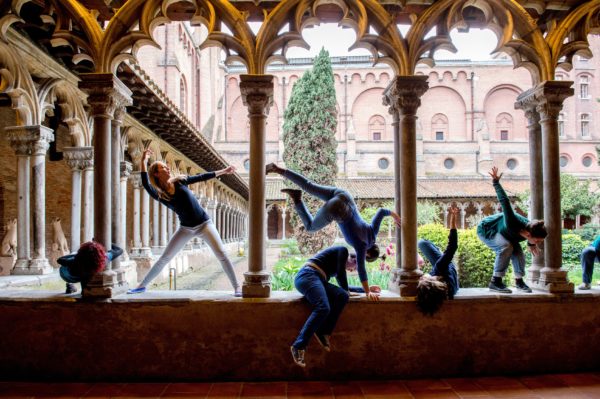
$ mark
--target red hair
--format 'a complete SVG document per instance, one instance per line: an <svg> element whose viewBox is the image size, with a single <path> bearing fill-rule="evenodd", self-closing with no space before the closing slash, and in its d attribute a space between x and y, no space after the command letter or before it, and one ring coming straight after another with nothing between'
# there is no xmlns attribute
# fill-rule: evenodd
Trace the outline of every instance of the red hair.
<svg viewBox="0 0 600 399"><path fill-rule="evenodd" d="M104 270L107 262L107 258L106 251L103 245L94 241L90 241L81 245L75 257L75 264L78 269L79 276L91 278L95 274Z"/></svg>

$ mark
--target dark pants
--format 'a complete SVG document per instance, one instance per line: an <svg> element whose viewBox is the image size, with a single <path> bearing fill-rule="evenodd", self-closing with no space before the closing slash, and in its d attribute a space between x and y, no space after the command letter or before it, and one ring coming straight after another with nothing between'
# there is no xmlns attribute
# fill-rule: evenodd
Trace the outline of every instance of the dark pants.
<svg viewBox="0 0 600 399"><path fill-rule="evenodd" d="M594 263L598 258L600 260L593 246L589 246L582 251L581 258L581 262L583 274L582 282L589 284L592 282Z"/></svg>
<svg viewBox="0 0 600 399"><path fill-rule="evenodd" d="M330 335L333 331L338 320L349 298L348 293L343 289L328 282L322 277L318 271L305 265L298 273L294 282L298 291L304 295L306 299L312 306L313 310L303 326L293 345L297 349L305 349L313 334Z"/></svg>
<svg viewBox="0 0 600 399"><path fill-rule="evenodd" d="M438 249L436 245L429 241L424 239L418 241L418 248L422 253L423 255L432 266L435 266L438 261L442 256L442 252Z"/></svg>
<svg viewBox="0 0 600 399"><path fill-rule="evenodd" d="M352 217L352 209L356 207L353 198L347 191L333 187L327 186L319 185L307 179L301 175L288 169L282 175L297 185L304 191L326 202L317 212L313 217L303 202L295 204L295 208L307 231L312 232L318 231L334 221L341 223Z"/></svg>

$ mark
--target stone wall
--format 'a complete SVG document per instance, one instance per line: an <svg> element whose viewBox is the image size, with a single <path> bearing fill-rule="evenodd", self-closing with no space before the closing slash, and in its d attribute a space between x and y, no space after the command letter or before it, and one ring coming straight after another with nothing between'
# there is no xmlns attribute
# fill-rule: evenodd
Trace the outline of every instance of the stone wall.
<svg viewBox="0 0 600 399"><path fill-rule="evenodd" d="M307 368L302 370L292 362L289 347L309 313L309 307L294 293L275 293L271 299L235 299L228 293L210 295L193 291L157 291L137 296L124 295L109 302L87 303L60 295L49 296L43 293L33 300L23 301L24 296L32 293L5 294L0 304L0 372L4 379L129 381L144 380L252 380L375 379L569 372L597 370L600 353L600 294L596 292L564 297L538 294L497 296L480 290L464 289L455 300L444 305L439 313L432 317L426 317L419 313L413 301L387 297L378 303L353 298L344 312L332 337L332 353L325 352L313 340L306 353Z"/></svg>

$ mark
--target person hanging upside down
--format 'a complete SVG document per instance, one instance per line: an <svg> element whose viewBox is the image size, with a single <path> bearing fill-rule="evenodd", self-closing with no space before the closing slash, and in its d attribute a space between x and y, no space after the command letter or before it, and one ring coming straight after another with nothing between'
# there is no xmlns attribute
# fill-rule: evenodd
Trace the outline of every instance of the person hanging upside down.
<svg viewBox="0 0 600 399"><path fill-rule="evenodd" d="M282 168L273 163L266 165L266 173L276 173L281 175L294 183L306 192L326 202L317 212L313 218L302 200L302 191L295 189L286 189L280 190L290 196L306 230L310 232L316 232L334 221L337 222L346 241L355 249L357 258L357 268L360 280L368 300L379 300L379 294L370 292L365 262L371 262L379 258L379 247L375 244L380 225L384 217L392 216L399 227L400 219L398 214L387 209L379 209L373 218L371 224L366 223L361 217L353 198L347 191L334 187L320 185L289 169Z"/></svg>

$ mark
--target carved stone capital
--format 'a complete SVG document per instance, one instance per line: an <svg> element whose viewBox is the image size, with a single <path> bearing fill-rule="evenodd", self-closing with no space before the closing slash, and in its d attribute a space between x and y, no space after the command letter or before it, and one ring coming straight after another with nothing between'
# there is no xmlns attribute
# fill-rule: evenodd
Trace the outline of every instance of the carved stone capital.
<svg viewBox="0 0 600 399"><path fill-rule="evenodd" d="M428 76L396 76L384 91L383 96L383 104L390 107L390 114L399 113L403 115L410 115L415 116L421 104L421 96L428 90L429 86L427 81Z"/></svg>
<svg viewBox="0 0 600 399"><path fill-rule="evenodd" d="M574 83L570 81L545 81L535 87L524 92L519 95L515 104L515 108L520 109L524 109L528 118L535 118L534 111L539 114L540 120L551 119L556 120L562 108L564 100L574 94L574 89L570 86ZM533 122L530 119L530 124Z"/></svg>
<svg viewBox="0 0 600 399"><path fill-rule="evenodd" d="M65 161L70 168L74 170L80 170L94 166L93 165L93 147L66 147L63 151Z"/></svg>
<svg viewBox="0 0 600 399"><path fill-rule="evenodd" d="M273 93L274 87L272 75L241 75L240 91L242 96L243 104L248 107L250 116L267 116L270 107L273 103Z"/></svg>
<svg viewBox="0 0 600 399"><path fill-rule="evenodd" d="M141 172L137 171L131 173L130 179L134 188L139 189L142 187Z"/></svg>
<svg viewBox="0 0 600 399"><path fill-rule="evenodd" d="M36 125L34 126L22 126L6 127L5 130L6 136L17 155L45 155L50 142L54 140L54 136L53 132L50 128L40 125Z"/></svg>
<svg viewBox="0 0 600 399"><path fill-rule="evenodd" d="M81 79L78 87L89 95L87 101L91 108L92 117L101 116L112 119L115 115L115 111L119 108L132 104L132 92L114 74L108 73L87 73L79 75Z"/></svg>
<svg viewBox="0 0 600 399"><path fill-rule="evenodd" d="M126 161L121 161L120 164L120 177L123 179L127 179L130 175L132 172L132 165L130 162Z"/></svg>

